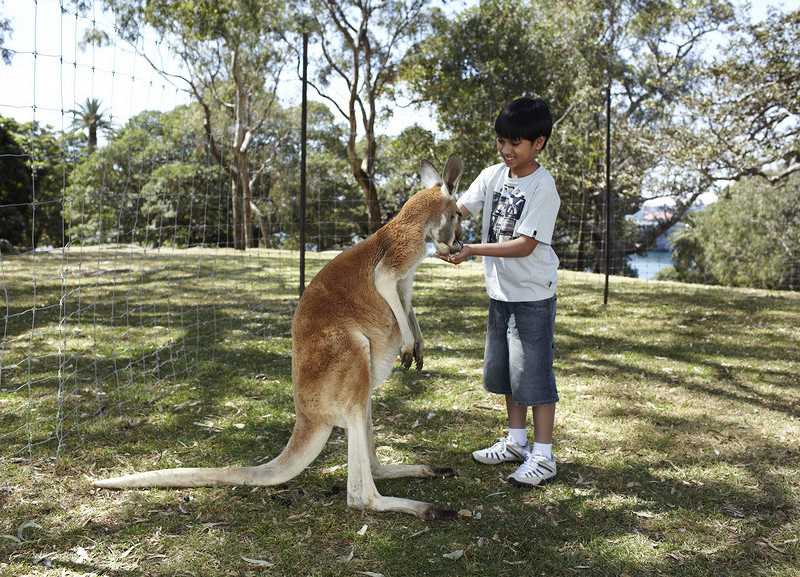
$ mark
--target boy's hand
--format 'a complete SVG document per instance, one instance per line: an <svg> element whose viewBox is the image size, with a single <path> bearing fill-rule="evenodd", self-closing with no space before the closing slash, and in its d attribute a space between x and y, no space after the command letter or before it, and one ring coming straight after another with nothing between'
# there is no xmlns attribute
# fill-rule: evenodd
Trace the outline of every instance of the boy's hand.
<svg viewBox="0 0 800 577"><path fill-rule="evenodd" d="M473 255L469 245L464 244L460 252L450 255L443 255L437 254L436 256L441 259L452 264L457 265L464 261L468 258Z"/></svg>

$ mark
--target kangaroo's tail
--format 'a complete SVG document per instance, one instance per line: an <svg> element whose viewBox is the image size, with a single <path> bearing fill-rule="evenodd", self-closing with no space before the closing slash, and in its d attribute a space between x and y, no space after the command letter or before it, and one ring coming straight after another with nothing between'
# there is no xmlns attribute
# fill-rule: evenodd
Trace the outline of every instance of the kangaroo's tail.
<svg viewBox="0 0 800 577"><path fill-rule="evenodd" d="M297 476L319 455L328 439L333 427L326 423L313 423L299 412L292 435L283 451L274 459L262 465L250 467L186 468L165 469L133 474L107 479L94 481L94 486L108 488L182 487L233 485L267 486L281 484Z"/></svg>

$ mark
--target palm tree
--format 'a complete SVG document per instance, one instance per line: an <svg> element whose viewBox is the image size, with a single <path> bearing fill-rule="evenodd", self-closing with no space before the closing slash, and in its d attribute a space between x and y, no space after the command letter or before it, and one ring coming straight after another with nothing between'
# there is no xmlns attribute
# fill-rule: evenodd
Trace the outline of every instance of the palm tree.
<svg viewBox="0 0 800 577"><path fill-rule="evenodd" d="M74 130L79 130L88 129L88 154L91 155L97 147L97 135L98 129L110 129L112 125L110 121L105 117L105 112L100 112L101 104L99 99L92 98L92 99L87 98L85 103L81 104L77 110L69 110L74 116L72 125Z"/></svg>

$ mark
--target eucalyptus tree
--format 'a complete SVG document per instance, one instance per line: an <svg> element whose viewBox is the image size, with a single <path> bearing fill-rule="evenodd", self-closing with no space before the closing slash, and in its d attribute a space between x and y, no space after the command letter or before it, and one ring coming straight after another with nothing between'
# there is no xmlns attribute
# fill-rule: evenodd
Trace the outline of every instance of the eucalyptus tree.
<svg viewBox="0 0 800 577"><path fill-rule="evenodd" d="M252 214L252 189L255 181L266 166L251 166L251 149L274 108L286 50L281 44L280 32L284 27L292 4L273 0L104 0L117 16L118 26L124 37L134 43L139 39L143 26L149 26L161 35L173 54L182 62L185 73L177 73L161 69L160 65L148 58L152 65L166 75L182 82L200 105L204 118L204 130L209 151L213 158L228 171L230 182L234 248L241 249L255 244Z"/></svg>
<svg viewBox="0 0 800 577"><path fill-rule="evenodd" d="M800 169L800 8L786 13L770 12L763 22L738 24L733 31L732 41L721 47L720 53L708 68L709 77L704 90L693 94L691 102L697 136L703 141L701 171L710 181L735 181L755 175L773 184L779 184Z"/></svg>
<svg viewBox="0 0 800 577"><path fill-rule="evenodd" d="M318 94L331 103L333 107L345 120L347 127L347 157L350 171L364 195L370 232L376 230L382 223L381 208L375 178L379 139L376 135L376 124L381 113L379 100L392 98L399 65L407 48L419 35L425 26L427 0L387 0L383 1L363 0L310 0L310 16L321 55L321 63L316 81L311 84Z"/></svg>
<svg viewBox="0 0 800 577"><path fill-rule="evenodd" d="M0 14L0 58L7 65L11 63L13 52L5 46L6 39L11 37L13 30L13 28L9 19ZM0 0L0 8L3 8L3 2Z"/></svg>

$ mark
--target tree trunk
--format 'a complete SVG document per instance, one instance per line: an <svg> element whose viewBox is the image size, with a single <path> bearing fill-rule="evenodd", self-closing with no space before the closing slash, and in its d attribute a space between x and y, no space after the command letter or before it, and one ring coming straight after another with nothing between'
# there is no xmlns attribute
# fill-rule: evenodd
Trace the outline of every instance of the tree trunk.
<svg viewBox="0 0 800 577"><path fill-rule="evenodd" d="M364 177L359 182L365 195L366 204L368 216L368 229L371 234L380 228L382 224L382 216L376 188L373 180L368 178L364 172Z"/></svg>
<svg viewBox="0 0 800 577"><path fill-rule="evenodd" d="M88 137L88 155L91 155L95 151L97 144L97 127L96 123L90 123L88 127L89 136Z"/></svg>
<svg viewBox="0 0 800 577"><path fill-rule="evenodd" d="M263 214L258 217L259 219L259 225L261 233L260 246L263 248L269 248L269 233L268 218Z"/></svg>
<svg viewBox="0 0 800 577"><path fill-rule="evenodd" d="M576 270L581 271L585 270L585 235L588 206L588 193L585 187L582 187L582 196L580 212L578 222L577 250L576 265Z"/></svg>
<svg viewBox="0 0 800 577"><path fill-rule="evenodd" d="M601 195L597 195L594 204L595 207L594 214L593 230L591 235L592 239L593 257L592 272L596 273L600 273L604 272L604 240L603 231L604 225L602 221L603 209Z"/></svg>
<svg viewBox="0 0 800 577"><path fill-rule="evenodd" d="M238 250L244 250L244 240L242 223L243 217L242 195L241 190L240 181L236 173L231 173L231 193L232 215L233 241L233 247Z"/></svg>
<svg viewBox="0 0 800 577"><path fill-rule="evenodd" d="M252 191L250 185L250 170L248 152L237 152L237 165L240 182L242 208L242 232L243 230L242 240L244 248L256 247L255 240L253 237L252 202Z"/></svg>
<svg viewBox="0 0 800 577"><path fill-rule="evenodd" d="M368 227L369 233L375 232L381 225L381 213L380 206L377 195L377 189L374 184L374 179L370 179L367 173L363 170L361 161L353 151L352 154L348 147L348 156L350 157L351 171L359 186L364 194L368 217Z"/></svg>

